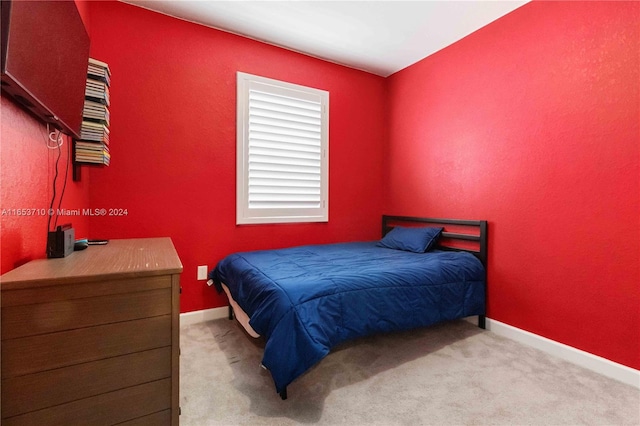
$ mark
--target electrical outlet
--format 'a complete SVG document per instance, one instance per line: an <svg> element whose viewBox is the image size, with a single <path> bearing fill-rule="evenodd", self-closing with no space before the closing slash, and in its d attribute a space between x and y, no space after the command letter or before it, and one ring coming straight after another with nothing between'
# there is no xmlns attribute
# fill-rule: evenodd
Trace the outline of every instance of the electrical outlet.
<svg viewBox="0 0 640 426"><path fill-rule="evenodd" d="M206 280L208 271L207 265L200 265L202 266L198 266L197 273L197 280Z"/></svg>

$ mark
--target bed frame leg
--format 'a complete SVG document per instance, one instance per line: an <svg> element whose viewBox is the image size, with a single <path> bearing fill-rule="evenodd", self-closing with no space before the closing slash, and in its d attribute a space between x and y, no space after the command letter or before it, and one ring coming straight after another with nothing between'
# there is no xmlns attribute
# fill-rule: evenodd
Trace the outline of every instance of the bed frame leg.
<svg viewBox="0 0 640 426"><path fill-rule="evenodd" d="M484 315L479 315L478 318L478 327L482 329L486 329L486 316Z"/></svg>
<svg viewBox="0 0 640 426"><path fill-rule="evenodd" d="M229 305L228 308L228 318L229 320L233 320L234 318L234 313L233 309L231 305Z"/></svg>
<svg viewBox="0 0 640 426"><path fill-rule="evenodd" d="M285 387L279 394L282 400L286 400L288 396L287 393L287 388Z"/></svg>

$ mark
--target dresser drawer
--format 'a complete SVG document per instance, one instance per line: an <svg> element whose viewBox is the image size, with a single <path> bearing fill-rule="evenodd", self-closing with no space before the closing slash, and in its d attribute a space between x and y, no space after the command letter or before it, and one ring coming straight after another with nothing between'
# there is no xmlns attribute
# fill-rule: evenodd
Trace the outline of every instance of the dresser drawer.
<svg viewBox="0 0 640 426"><path fill-rule="evenodd" d="M10 417L101 394L169 377L171 376L171 347L165 347L122 356L66 367L2 380L2 414L6 417Z"/></svg>
<svg viewBox="0 0 640 426"><path fill-rule="evenodd" d="M148 291L142 291L79 299L74 299L24 305L4 307L1 312L2 334L2 340L10 339L66 330L75 329L162 315L171 314L171 288L162 288Z"/></svg>
<svg viewBox="0 0 640 426"><path fill-rule="evenodd" d="M171 345L172 341L172 322L171 314L157 317L54 333L6 340L1 344L2 374L2 379L64 367L80 363L93 361Z"/></svg>
<svg viewBox="0 0 640 426"><path fill-rule="evenodd" d="M102 426L113 425L132 420L171 408L171 379L164 379L84 399L13 417L3 418L2 422L3 426L58 425L62 426L81 425Z"/></svg>
<svg viewBox="0 0 640 426"><path fill-rule="evenodd" d="M138 277L129 277L125 279L105 279L98 281L90 281L78 283L46 285L30 288L22 288L9 290L3 289L1 303L2 308L13 306L34 304L102 296L113 294L119 294L163 288L170 288L172 284L170 275L159 275L161 276Z"/></svg>

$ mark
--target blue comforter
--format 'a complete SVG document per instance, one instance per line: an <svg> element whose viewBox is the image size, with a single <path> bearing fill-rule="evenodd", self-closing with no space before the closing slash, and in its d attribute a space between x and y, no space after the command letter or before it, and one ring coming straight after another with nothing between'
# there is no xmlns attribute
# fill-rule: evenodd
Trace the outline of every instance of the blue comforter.
<svg viewBox="0 0 640 426"><path fill-rule="evenodd" d="M468 252L434 251L421 254L379 247L373 242L306 246L275 250L249 252L232 254L221 260L209 276L221 292L220 283L225 283L234 299L249 316L252 328L266 339L262 364L271 372L278 393L284 391L287 385L328 354L331 348L343 341L375 333L410 329L452 319L485 313L485 273L481 262Z"/></svg>

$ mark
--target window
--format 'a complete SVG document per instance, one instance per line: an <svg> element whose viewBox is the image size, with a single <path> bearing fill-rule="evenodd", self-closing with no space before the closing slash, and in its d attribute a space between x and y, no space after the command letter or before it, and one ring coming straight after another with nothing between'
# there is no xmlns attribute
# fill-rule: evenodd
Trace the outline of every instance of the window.
<svg viewBox="0 0 640 426"><path fill-rule="evenodd" d="M328 92L238 72L237 80L237 224L297 222L328 222Z"/></svg>

